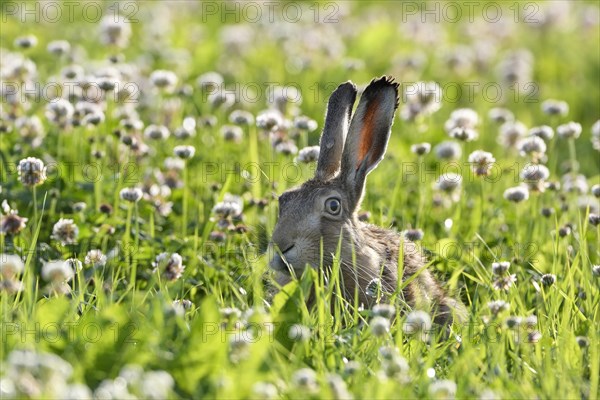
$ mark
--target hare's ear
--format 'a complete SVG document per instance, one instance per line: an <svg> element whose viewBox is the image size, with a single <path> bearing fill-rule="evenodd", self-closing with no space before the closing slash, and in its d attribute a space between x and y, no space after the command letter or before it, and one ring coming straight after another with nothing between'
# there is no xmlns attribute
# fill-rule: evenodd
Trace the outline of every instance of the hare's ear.
<svg viewBox="0 0 600 400"><path fill-rule="evenodd" d="M349 127L352 110L356 97L357 90L354 84L348 81L337 88L329 98L324 127L320 141L320 150L315 177L316 178L324 181L333 178L339 170L341 161L344 143Z"/></svg>
<svg viewBox="0 0 600 400"><path fill-rule="evenodd" d="M362 195L366 176L383 158L389 138L395 111L398 106L398 84L390 77L383 77L378 79L374 79L365 89L352 119L343 152L341 168L341 178L348 191L349 198L353 200L353 207L357 206Z"/></svg>

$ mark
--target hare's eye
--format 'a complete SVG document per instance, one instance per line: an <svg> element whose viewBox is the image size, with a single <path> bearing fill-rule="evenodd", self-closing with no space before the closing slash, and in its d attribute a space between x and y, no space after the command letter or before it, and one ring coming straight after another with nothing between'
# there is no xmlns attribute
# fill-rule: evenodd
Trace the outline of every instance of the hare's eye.
<svg viewBox="0 0 600 400"><path fill-rule="evenodd" d="M332 198L328 198L325 202L325 210L329 213L333 215L338 215L341 211L341 203L339 199L334 197L330 197Z"/></svg>

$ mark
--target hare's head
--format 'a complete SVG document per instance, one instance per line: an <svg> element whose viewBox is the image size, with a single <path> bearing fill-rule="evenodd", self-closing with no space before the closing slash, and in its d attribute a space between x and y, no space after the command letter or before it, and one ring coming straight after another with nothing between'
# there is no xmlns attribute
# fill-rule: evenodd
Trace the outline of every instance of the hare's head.
<svg viewBox="0 0 600 400"><path fill-rule="evenodd" d="M357 91L354 84L347 82L339 86L330 97L320 144L320 152L315 176L300 187L286 191L279 198L279 217L272 238L275 249L271 264L272 269L283 272L293 271L298 274L307 266L331 265L331 260L342 242L342 258L351 263L353 240L359 233L356 213L362 198L367 174L382 160L387 146L394 114L398 104L398 84L388 77L382 77L371 82L364 91L354 114L352 113Z"/></svg>

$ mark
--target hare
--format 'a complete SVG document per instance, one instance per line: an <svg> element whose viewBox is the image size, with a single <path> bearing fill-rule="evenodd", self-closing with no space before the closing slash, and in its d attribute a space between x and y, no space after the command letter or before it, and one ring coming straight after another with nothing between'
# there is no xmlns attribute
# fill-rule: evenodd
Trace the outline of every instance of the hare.
<svg viewBox="0 0 600 400"><path fill-rule="evenodd" d="M456 315L465 313L462 304L447 296L430 272L423 269L425 262L415 244L402 239L399 233L359 221L357 214L365 188L366 177L384 157L398 101L398 85L390 76L372 80L364 91L354 114L352 112L357 94L356 86L349 81L340 85L332 94L328 103L315 176L299 187L284 192L279 198L279 216L272 237L275 250L269 265L275 272L277 282L282 285L290 281L292 275L300 276L305 266L330 268L337 253L341 234L340 277L345 298L353 304L356 294L360 304L370 308L376 299L369 295L367 288L374 279L379 279L382 291L390 293L397 289L399 244L404 243L402 280L418 274L402 291L406 303L414 308L431 307L436 323L444 325L452 322Z"/></svg>

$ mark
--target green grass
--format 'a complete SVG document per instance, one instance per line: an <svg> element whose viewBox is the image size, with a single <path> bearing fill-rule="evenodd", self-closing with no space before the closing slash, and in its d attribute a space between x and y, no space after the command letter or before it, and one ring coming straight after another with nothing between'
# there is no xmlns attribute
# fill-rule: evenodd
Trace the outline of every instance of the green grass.
<svg viewBox="0 0 600 400"><path fill-rule="evenodd" d="M560 181L569 159L576 158L589 186L600 183L600 158L590 142L591 127L600 116L598 26L583 26L582 15L599 12L594 2L572 2L564 23L537 28L520 22L509 28L484 23L482 31L469 36L464 29L475 29L466 18L438 26L443 34L432 44L420 44L407 35L406 11L396 3L340 2L339 23L318 25L280 22L276 26L294 31L287 39L272 39L274 27L246 23L255 36L240 49L225 49L219 41L227 27L217 16L201 17L201 6L186 2L169 9L172 21L163 27L157 18L168 13L150 2L140 2L129 46L121 50L99 45L98 26L80 17L51 24L21 23L7 13L0 42L3 71L15 38L28 32L38 36L38 46L22 52L37 64L37 81L44 85L68 63L45 52L48 41L65 38L86 51L79 61L88 74L111 54L120 53L146 77L155 69L173 69L182 84L194 85L193 95L165 94L159 97L142 85L144 98L132 104L146 126L168 119L172 133L185 116L217 116L216 127L198 127L195 137L154 141L141 138L151 150L145 157L118 148L118 119L109 114L99 127L60 129L44 118L45 99L29 99L29 110L17 105L13 117L38 115L46 132L42 146L34 148L15 131L0 134L1 196L29 222L18 235L1 235L0 253L20 255L25 263L21 293L0 292L2 391L32 373L33 381L16 387L22 397L59 397L65 384L84 383L93 393L103 381L115 379L126 365L140 365L145 372L165 370L174 378L162 396L177 398L258 398L257 383L270 382L276 398L431 398L430 386L439 379L455 382L457 398L476 398L492 392L499 398L599 398L600 279L592 274L592 266L600 263L600 228L589 224L586 210L578 208L579 193L547 190L517 205L502 198L505 189L519 184L519 172L528 160L497 142L498 126L486 116L491 107L507 107L528 127L580 121L584 131L572 146L556 135L547 146L551 181ZM272 296L267 246L277 218L277 195L313 176L314 164L294 164L294 156L277 153L264 133L253 124L245 128L241 143L224 142L219 130L233 109L245 109L256 115L266 108L267 84L296 86L304 96L299 111L318 122L320 128L306 136L309 146L318 144L327 97L336 85L349 79L360 85L381 74L392 74L402 83L434 80L447 89L441 110L416 123L396 118L385 160L369 177L362 209L371 211L371 223L399 230L419 227L425 234L420 245L428 256L430 269L469 309L469 321L446 334L434 331L428 344L402 331L407 310L398 302L389 333L377 337L371 330L372 311L359 309L356 304L341 305L336 265L329 285L312 269ZM171 190L172 213L164 217L147 198L134 205L119 198L120 189L156 183L175 145L194 145L197 153L175 177L188 184ZM452 110L464 107L475 109L480 117L478 141L461 144L463 156L454 162L438 161L433 152L420 158L410 152L411 144L449 140L443 127ZM499 83L497 67L508 51L526 47L534 57L531 78L537 85L533 95L518 95L503 85L504 99L490 102L479 90L469 97L467 84ZM90 249L100 249L109 259L104 267L85 266L70 282L67 295L49 294L41 272L44 261L73 258L83 261ZM257 91L259 99L212 111L204 93L195 87L196 77L212 69L223 74L227 88ZM10 355L22 349L58 355L72 366L72 374L14 370ZM444 64L445 53L459 44L471 45L495 46L486 65L460 73ZM211 210L230 193L242 197L244 233L221 230ZM20 183L15 166L25 157L39 157L49 166L49 179L34 192ZM463 177L460 200L447 206L435 206L433 184L443 172L459 172ZM494 180L474 177L466 160L477 148L494 153L500 173ZM153 270L156 256L164 252L181 254L186 271L174 282ZM59 218L72 218L79 228L78 244L63 246L49 236ZM517 283L506 292L492 289L492 262L509 261ZM550 117L541 112L541 102L552 97L569 103L568 116ZM402 69L396 60L419 52L427 58L421 69ZM507 328L507 316L538 316L534 327ZM303 386L293 377L304 367L316 371L316 384ZM494 318L487 306L491 300L505 300L511 308ZM290 339L289 330L295 323L309 328L307 341ZM141 398L149 395L134 378L127 389ZM355 70L344 68L346 59L362 59L365 68ZM317 296L316 306L309 310L304 303L313 289ZM542 286L542 274L556 274L554 285ZM456 102L449 98L455 83L464 90ZM331 11L324 2L303 7L318 6L321 19ZM145 383L159 394L161 380L148 378ZM173 307L173 300L190 300L190 309ZM556 231L571 223L571 234L561 238ZM316 38L303 42L311 34L327 38L314 49ZM180 103L169 117L168 102L179 99ZM534 330L542 335L534 344L526 339ZM99 204L111 205L112 214L99 212ZM586 337L590 346L580 348L576 337ZM549 218L541 216L542 207L556 210ZM72 210L77 201L88 204L82 212ZM161 28L162 37L152 37L151 28ZM512 11L507 3L502 9L509 21ZM14 126L14 120L3 115L2 123ZM95 159L92 150L102 150L105 156ZM3 101L3 114L14 111ZM114 110L123 104L109 102L107 107ZM221 242L214 236L216 231L225 233Z"/></svg>

